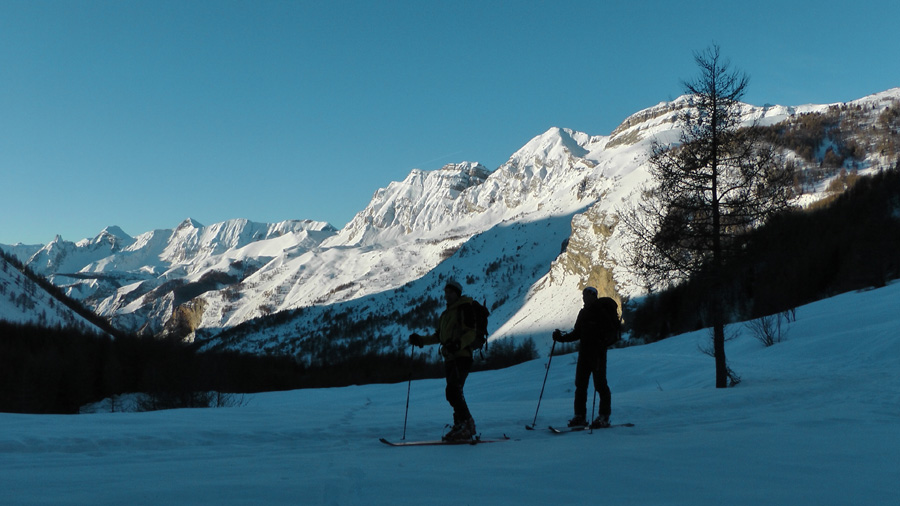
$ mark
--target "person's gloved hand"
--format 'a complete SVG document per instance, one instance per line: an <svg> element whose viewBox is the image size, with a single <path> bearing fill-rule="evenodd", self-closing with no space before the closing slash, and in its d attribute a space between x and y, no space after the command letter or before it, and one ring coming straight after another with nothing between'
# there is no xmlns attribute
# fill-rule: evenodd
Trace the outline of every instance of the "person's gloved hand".
<svg viewBox="0 0 900 506"><path fill-rule="evenodd" d="M409 343L414 346L421 348L424 346L424 341L422 336L417 333L414 333L409 336Z"/></svg>
<svg viewBox="0 0 900 506"><path fill-rule="evenodd" d="M554 341L559 341L563 338L562 332L558 329L557 329L553 331L552 337Z"/></svg>
<svg viewBox="0 0 900 506"><path fill-rule="evenodd" d="M445 358L449 358L459 351L460 347L460 341L450 341L443 344L441 348L441 353Z"/></svg>

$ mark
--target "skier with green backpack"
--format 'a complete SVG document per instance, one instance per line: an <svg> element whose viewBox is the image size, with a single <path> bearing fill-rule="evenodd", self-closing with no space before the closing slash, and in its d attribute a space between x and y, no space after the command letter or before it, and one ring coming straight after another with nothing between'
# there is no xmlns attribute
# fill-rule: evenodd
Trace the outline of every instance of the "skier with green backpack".
<svg viewBox="0 0 900 506"><path fill-rule="evenodd" d="M442 439L453 441L472 439L476 434L475 423L467 405L463 391L464 385L473 364L473 348L480 348L486 340L486 330L487 310L473 299L462 294L462 286L454 280L448 280L444 289L446 308L440 316L436 332L426 337L414 332L409 338L410 344L420 347L432 344L441 344L440 352L445 361L446 389L446 397L453 410L453 427Z"/></svg>

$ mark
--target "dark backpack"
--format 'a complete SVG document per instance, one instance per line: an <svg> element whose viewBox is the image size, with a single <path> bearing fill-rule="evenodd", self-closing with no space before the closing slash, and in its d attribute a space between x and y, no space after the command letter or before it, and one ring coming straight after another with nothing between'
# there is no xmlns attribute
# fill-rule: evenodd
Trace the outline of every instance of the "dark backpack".
<svg viewBox="0 0 900 506"><path fill-rule="evenodd" d="M469 347L473 350L481 350L486 344L489 333L487 328L488 326L488 318L490 314L489 310L482 304L473 299L471 306L473 311L475 327L475 339Z"/></svg>
<svg viewBox="0 0 900 506"><path fill-rule="evenodd" d="M616 344L621 339L621 326L618 311L618 304L611 298L607 297L603 297L598 299L601 308L602 320L600 328L600 336L601 340L606 347L610 347Z"/></svg>

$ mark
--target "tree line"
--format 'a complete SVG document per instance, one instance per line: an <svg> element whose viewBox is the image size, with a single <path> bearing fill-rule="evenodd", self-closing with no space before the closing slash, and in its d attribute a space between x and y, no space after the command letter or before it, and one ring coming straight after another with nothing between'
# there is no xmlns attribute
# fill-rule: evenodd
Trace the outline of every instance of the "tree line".
<svg viewBox="0 0 900 506"><path fill-rule="evenodd" d="M405 346L378 350L365 347L346 347L342 341L319 343L330 350L320 359L306 363L291 355L238 353L229 351L199 352L197 347L177 340L125 335L115 337L84 332L73 328L51 328L30 324L16 324L0 320L0 412L75 414L85 405L129 393L147 394L140 408L146 410L222 405L222 395L231 396L237 394L305 388L321 388L373 383L395 383L414 378L435 378L443 376L443 365L440 359L427 354L408 352ZM537 357L533 341L515 342L511 341L492 346L477 363L476 370L502 368Z"/></svg>
<svg viewBox="0 0 900 506"><path fill-rule="evenodd" d="M900 158L893 167L870 176L856 178L853 186L827 204L804 210L798 209L772 216L768 223L747 235L741 261L728 265L723 271L724 289L720 296L725 302L729 322L742 321L780 313L808 303L848 291L882 286L900 276L900 176ZM711 318L709 314L710 304L706 282L698 277L672 288L655 293L629 304L626 320L633 337L648 342L709 326Z"/></svg>
<svg viewBox="0 0 900 506"><path fill-rule="evenodd" d="M139 392L148 394L150 401L146 409L170 407L205 407L209 403L203 400L209 392L243 393L296 388L303 384L303 369L290 358L229 353L198 353L190 346L174 340L163 340L146 337L97 335L70 328L51 328L34 325L0 322L0 408L4 412L75 414L86 404L127 393Z"/></svg>

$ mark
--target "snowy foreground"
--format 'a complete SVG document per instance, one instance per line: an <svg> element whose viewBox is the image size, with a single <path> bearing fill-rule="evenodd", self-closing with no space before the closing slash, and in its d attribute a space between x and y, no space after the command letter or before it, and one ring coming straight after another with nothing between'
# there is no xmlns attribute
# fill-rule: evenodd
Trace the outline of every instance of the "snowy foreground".
<svg viewBox="0 0 900 506"><path fill-rule="evenodd" d="M634 422L636 427L560 435L523 429L533 422L547 359L543 358L505 370L473 374L465 391L483 437L510 435L512 441L475 446L392 448L379 443L378 438L401 439L408 384L380 385L261 394L245 397L241 407L144 413L115 413L69 416L0 415L0 504L256 504L450 504L491 504L534 505L587 503L649 505L900 505L900 282L882 289L846 294L799 309L786 341L766 349L741 326L734 327L739 336L726 346L731 364L744 380L736 389L713 389L713 360L697 350L709 338L706 332L691 333L651 345L611 351L609 376L613 393L613 422ZM443 398L443 381L429 380L412 383L407 440L438 438L451 414ZM571 414L574 355L553 357L537 426L563 423Z"/></svg>

